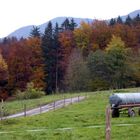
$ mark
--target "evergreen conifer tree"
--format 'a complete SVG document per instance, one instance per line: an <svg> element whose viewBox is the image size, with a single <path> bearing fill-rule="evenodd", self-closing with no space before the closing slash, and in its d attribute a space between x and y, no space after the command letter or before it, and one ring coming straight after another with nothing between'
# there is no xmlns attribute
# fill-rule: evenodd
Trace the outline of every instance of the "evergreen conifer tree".
<svg viewBox="0 0 140 140"><path fill-rule="evenodd" d="M113 18L112 17L109 23L110 26L112 26L116 24L116 20Z"/></svg>
<svg viewBox="0 0 140 140"><path fill-rule="evenodd" d="M126 19L125 24L131 26L132 22L132 20L130 16L128 15Z"/></svg>
<svg viewBox="0 0 140 140"><path fill-rule="evenodd" d="M68 18L66 18L64 22L63 22L61 26L62 28L62 30L69 30L70 28L70 22Z"/></svg>
<svg viewBox="0 0 140 140"><path fill-rule="evenodd" d="M119 24L123 24L122 18L119 16L118 15L117 22Z"/></svg>
<svg viewBox="0 0 140 140"><path fill-rule="evenodd" d="M39 37L40 39L40 35L41 36L39 27L35 26L33 26L33 28L30 33L30 36L33 37Z"/></svg>
<svg viewBox="0 0 140 140"><path fill-rule="evenodd" d="M70 30L74 31L73 30L77 27L77 24L75 23L73 18L72 17L70 24Z"/></svg>
<svg viewBox="0 0 140 140"><path fill-rule="evenodd" d="M53 35L54 45L53 43L54 47L54 52L55 56L54 54L55 60L55 88L56 94L58 92L60 83L61 83L61 76L62 78L60 71L59 62L60 64L59 60L60 62L60 43L58 38L59 38L60 29L58 25L58 23L56 23Z"/></svg>
<svg viewBox="0 0 140 140"><path fill-rule="evenodd" d="M47 94L48 94L52 93L55 89L55 62L54 53L55 55L54 51L53 36L53 31L52 24L50 21L45 29L45 32L43 36L42 37L42 48L44 60L44 71L45 75L44 80L46 84L46 89L45 87Z"/></svg>
<svg viewBox="0 0 140 140"><path fill-rule="evenodd" d="M137 15L133 20L133 25L135 26L140 24L140 15L138 13Z"/></svg>

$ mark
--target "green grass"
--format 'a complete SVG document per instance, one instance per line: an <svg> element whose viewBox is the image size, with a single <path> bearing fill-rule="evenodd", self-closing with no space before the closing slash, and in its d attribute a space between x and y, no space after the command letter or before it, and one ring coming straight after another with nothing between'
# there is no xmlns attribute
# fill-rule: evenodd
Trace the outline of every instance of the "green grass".
<svg viewBox="0 0 140 140"><path fill-rule="evenodd" d="M45 140L100 140L104 140L105 138L105 111L106 107L108 104L108 98L112 92L108 91L103 91L105 92L100 92L88 93L89 98L79 103L73 104L55 111L53 111L46 113L30 117L22 118L18 118L14 119L4 120L0 122L0 140ZM121 117L119 118L113 118L112 121L112 125L111 134L112 140L139 140L140 135L139 130L140 132L140 118L137 114L137 116L133 118L129 118L125 115L121 115ZM119 124L131 124L133 125L123 126L116 126ZM126 89L131 92L139 90L140 91L139 89ZM5 132L6 133L1 133L1 132ZM93 127L96 126L96 128Z"/></svg>

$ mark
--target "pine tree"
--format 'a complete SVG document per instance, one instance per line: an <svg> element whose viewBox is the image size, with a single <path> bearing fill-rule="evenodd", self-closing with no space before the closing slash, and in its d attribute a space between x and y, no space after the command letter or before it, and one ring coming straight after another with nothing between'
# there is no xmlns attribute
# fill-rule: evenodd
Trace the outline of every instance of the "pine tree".
<svg viewBox="0 0 140 140"><path fill-rule="evenodd" d="M60 69L59 64L60 66L59 62L60 64L60 46L59 37L60 29L58 25L58 23L56 23L53 35L53 41L54 39L53 43L54 42L53 46L54 44L54 49L55 53L54 51L55 56L54 54L55 60L55 88L56 94L58 92L60 83L61 83L61 80L60 80L62 76L61 75Z"/></svg>
<svg viewBox="0 0 140 140"><path fill-rule="evenodd" d="M53 23L49 22L45 30L45 32L42 38L42 48L44 60L44 69L45 77L44 79L46 84L46 88L45 88L47 93L49 94L55 91L55 63L56 65L55 61L56 57L55 59L55 52L53 38L53 31L52 24Z"/></svg>
<svg viewBox="0 0 140 140"><path fill-rule="evenodd" d="M76 22L75 24L73 17L70 21L67 17L61 25L62 32L63 31L69 30L73 31L77 26Z"/></svg>
<svg viewBox="0 0 140 140"><path fill-rule="evenodd" d="M39 27L35 26L33 26L33 28L30 33L31 38L32 37L36 37L40 38L40 36L41 36Z"/></svg>
<svg viewBox="0 0 140 140"><path fill-rule="evenodd" d="M116 20L113 18L112 17L109 23L110 26L112 26L116 24Z"/></svg>
<svg viewBox="0 0 140 140"><path fill-rule="evenodd" d="M133 25L136 26L140 24L140 15L138 13L137 15L133 20Z"/></svg>
<svg viewBox="0 0 140 140"><path fill-rule="evenodd" d="M138 13L137 16L133 19L135 20L139 22L140 22L140 15Z"/></svg>
<svg viewBox="0 0 140 140"><path fill-rule="evenodd" d="M75 23L73 18L72 17L70 24L70 30L74 31L74 30L77 26L77 24Z"/></svg>
<svg viewBox="0 0 140 140"><path fill-rule="evenodd" d="M125 24L131 26L132 22L132 20L130 16L128 15L126 19Z"/></svg>
<svg viewBox="0 0 140 140"><path fill-rule="evenodd" d="M119 15L116 22L119 24L123 24L123 23L122 19Z"/></svg>
<svg viewBox="0 0 140 140"><path fill-rule="evenodd" d="M63 32L65 30L70 30L70 22L68 18L66 18L64 22L63 22L61 26Z"/></svg>

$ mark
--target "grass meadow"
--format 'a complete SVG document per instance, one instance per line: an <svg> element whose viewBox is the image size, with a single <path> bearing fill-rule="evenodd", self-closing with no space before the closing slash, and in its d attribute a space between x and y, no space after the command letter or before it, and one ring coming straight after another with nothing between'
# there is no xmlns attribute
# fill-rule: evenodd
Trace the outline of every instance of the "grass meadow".
<svg viewBox="0 0 140 140"><path fill-rule="evenodd" d="M96 91L98 92L80 93L75 94L72 96L82 95L88 94L88 98L83 101L62 108L57 110L30 117L26 117L11 119L0 121L0 140L105 140L105 110L107 105L109 104L108 100L109 96L115 91ZM129 118L127 115L123 114L118 118L111 118L111 140L140 140L140 116L136 115L135 117ZM51 96L47 96L40 99L30 101L31 105L35 104L38 100L44 104L60 98L60 94L59 97L55 98ZM117 90L116 92L140 92L140 88L134 89ZM9 110L17 106L16 101L14 101L9 103Z"/></svg>

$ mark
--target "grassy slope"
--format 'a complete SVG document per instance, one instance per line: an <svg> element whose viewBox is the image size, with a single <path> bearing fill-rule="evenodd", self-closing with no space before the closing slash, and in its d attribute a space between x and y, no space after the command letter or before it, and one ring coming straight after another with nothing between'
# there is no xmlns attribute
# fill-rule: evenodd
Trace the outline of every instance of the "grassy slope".
<svg viewBox="0 0 140 140"><path fill-rule="evenodd" d="M43 114L26 118L22 118L14 119L7 120L0 123L0 132L15 131L17 132L9 133L0 133L0 140L45 140L43 139L50 140L104 140L105 138L105 133L104 135L105 129L104 125L105 123L105 109L108 103L108 98L111 93L107 92L102 92L98 93L90 93L88 99L80 103L71 105L65 108L60 109L58 110ZM125 116L121 116L120 118L112 119L112 139L115 140L139 140L140 135L139 130L140 132L140 117L138 116L137 116L133 118L129 118ZM122 124L120 123L130 124L134 124L136 125L128 126L115 126L115 124ZM102 126L104 127L99 127L93 128L90 126ZM35 129L40 130L42 131L28 131L31 130L37 130ZM66 128L64 129L61 128Z"/></svg>

